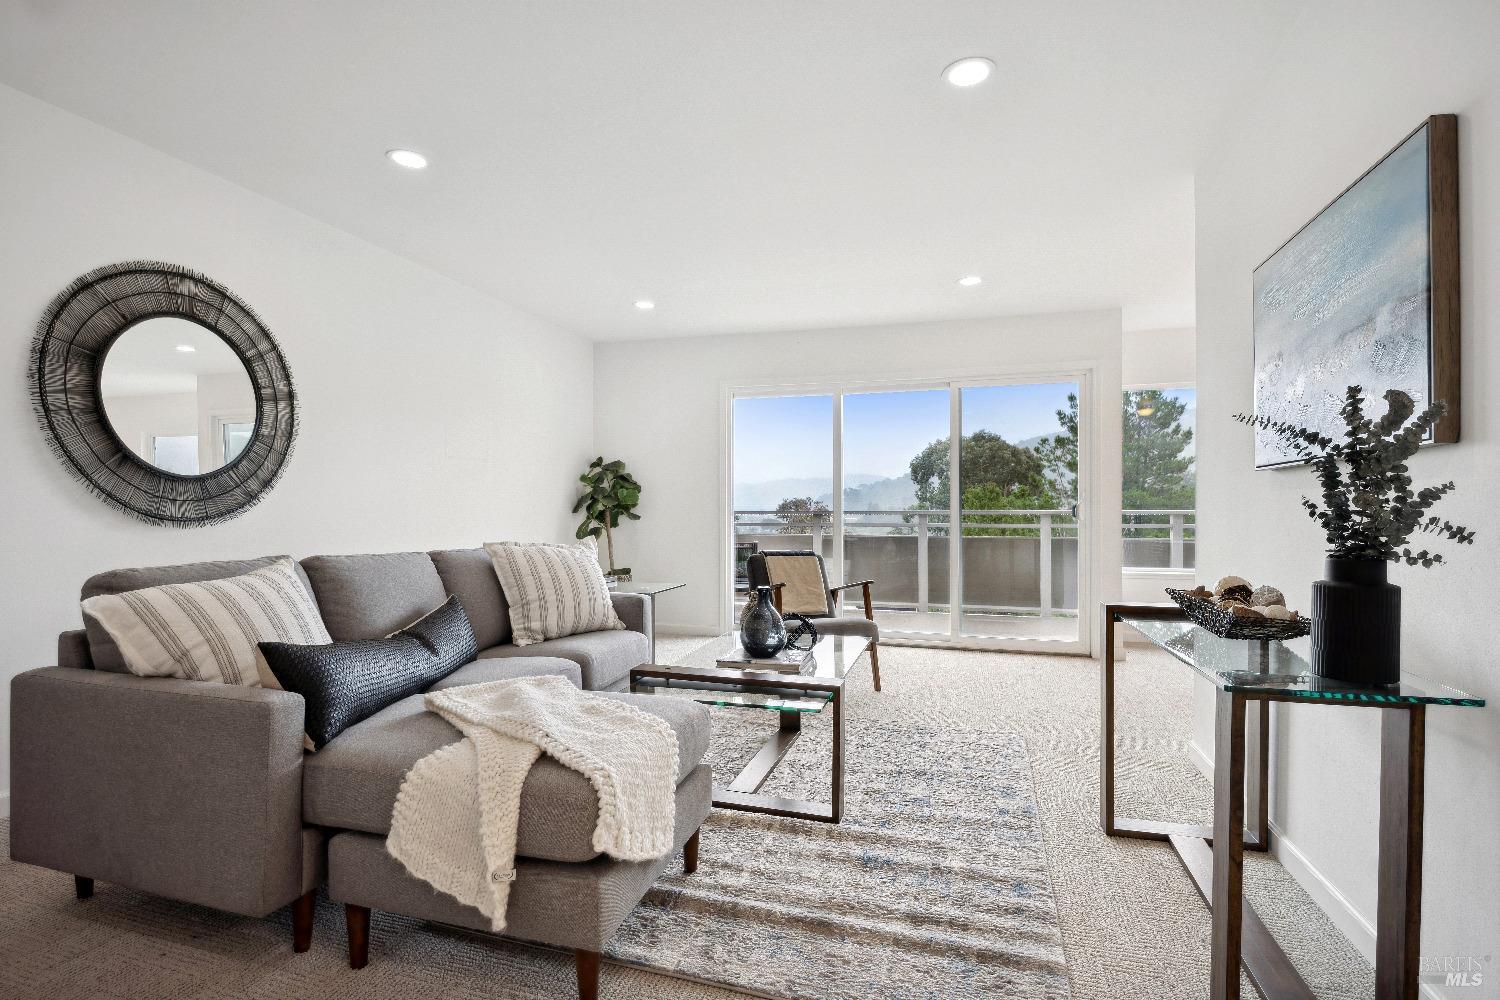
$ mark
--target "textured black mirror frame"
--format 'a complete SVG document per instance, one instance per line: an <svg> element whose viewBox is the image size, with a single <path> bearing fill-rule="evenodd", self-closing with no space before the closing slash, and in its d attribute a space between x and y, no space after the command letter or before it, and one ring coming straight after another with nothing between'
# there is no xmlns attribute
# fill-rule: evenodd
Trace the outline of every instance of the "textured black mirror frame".
<svg viewBox="0 0 1500 1000"><path fill-rule="evenodd" d="M50 447L69 473L104 502L146 523L182 527L207 526L231 519L260 501L279 479L290 457L298 426L294 382L278 344L253 310L225 287L192 269L155 261L133 261L101 267L76 279L52 300L39 322L30 352L29 379L33 408ZM105 415L99 375L108 349L118 337L137 323L156 317L175 317L200 324L222 338L246 367L256 400L255 431L243 452L230 464L203 475L185 476L163 471L143 460L121 441Z"/></svg>

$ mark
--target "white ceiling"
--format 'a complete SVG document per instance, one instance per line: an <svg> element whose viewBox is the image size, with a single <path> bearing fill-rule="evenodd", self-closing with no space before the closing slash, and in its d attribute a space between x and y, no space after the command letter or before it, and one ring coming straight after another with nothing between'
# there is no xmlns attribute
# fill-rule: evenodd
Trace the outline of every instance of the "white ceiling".
<svg viewBox="0 0 1500 1000"><path fill-rule="evenodd" d="M989 0L676 2L271 0L241 3L0 0L0 81L159 148L592 338L610 339L898 322L1122 306L1127 330L1193 323L1193 167L1202 144L1251 81L1296 10L1291 0L1093 0L1010 3ZM939 78L946 63L971 53L992 57L998 69L985 85L960 91ZM396 145L422 150L433 163L424 173L396 169L381 154ZM985 283L966 290L955 279L973 272ZM634 310L637 298L655 299L654 313Z"/></svg>
<svg viewBox="0 0 1500 1000"><path fill-rule="evenodd" d="M197 392L201 376L236 375L243 384L243 394L253 407L253 391L246 368L226 342L215 333L194 322L174 317L154 317L134 325L112 343L105 356L101 373L101 389L106 399L121 396L152 395ZM178 346L191 346L192 352L179 351Z"/></svg>

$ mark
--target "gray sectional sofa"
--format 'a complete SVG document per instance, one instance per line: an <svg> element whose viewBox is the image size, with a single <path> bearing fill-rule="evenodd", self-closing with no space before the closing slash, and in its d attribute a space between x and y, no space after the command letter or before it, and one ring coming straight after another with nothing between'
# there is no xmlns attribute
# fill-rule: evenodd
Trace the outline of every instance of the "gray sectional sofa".
<svg viewBox="0 0 1500 1000"><path fill-rule="evenodd" d="M107 632L86 619L84 629L59 636L58 666L23 672L12 681L12 857L74 875L79 898L88 898L96 878L158 895L256 917L292 906L295 951L309 948L317 887L346 907L351 966L366 964L371 908L482 930L489 926L483 915L410 876L383 848L395 798L405 772L421 757L462 737L414 694L348 729L316 754L303 753L303 698L285 691L130 675ZM434 689L520 676L560 674L585 688L633 702L664 719L679 736L676 845L690 873L696 866L698 830L711 805L707 710L688 701L623 694L631 667L649 661L652 624L646 597L615 594L613 604L628 630L590 633L521 647L512 646L506 600L484 549L463 550L304 558L298 566L335 641L379 638L401 628L457 594L470 618L480 647L479 658L434 685ZM600 951L668 862L619 863L591 849L598 799L587 779L544 756L533 766L522 791L516 882L509 897L507 935L575 950L581 998L597 996ZM239 575L273 562L273 558L103 572L84 583L81 597Z"/></svg>

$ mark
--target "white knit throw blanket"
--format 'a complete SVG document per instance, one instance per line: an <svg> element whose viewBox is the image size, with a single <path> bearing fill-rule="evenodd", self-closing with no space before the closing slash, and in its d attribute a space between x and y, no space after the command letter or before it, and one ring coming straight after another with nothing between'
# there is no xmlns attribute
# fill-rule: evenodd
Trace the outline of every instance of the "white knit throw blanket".
<svg viewBox="0 0 1500 1000"><path fill-rule="evenodd" d="M621 861L658 859L672 850L678 753L677 735L665 721L624 702L581 691L561 676L544 676L482 683L427 694L425 706L450 722L467 737L419 760L405 776L394 809L386 849L413 875L485 914L495 932L504 930L509 890L514 878L521 790L532 764L543 751L589 779L598 795L598 822L591 841L595 850Z"/></svg>

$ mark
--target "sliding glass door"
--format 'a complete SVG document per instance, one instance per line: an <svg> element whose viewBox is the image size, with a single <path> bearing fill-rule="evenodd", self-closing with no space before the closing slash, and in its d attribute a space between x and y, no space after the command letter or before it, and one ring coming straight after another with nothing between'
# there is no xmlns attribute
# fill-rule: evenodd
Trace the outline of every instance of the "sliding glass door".
<svg viewBox="0 0 1500 1000"><path fill-rule="evenodd" d="M965 636L1073 641L1078 640L1078 524L1074 508L1077 486L1077 386L1074 382L970 386L958 390L962 443L958 458L963 598L959 633Z"/></svg>
<svg viewBox="0 0 1500 1000"><path fill-rule="evenodd" d="M769 548L813 549L823 554L832 583L873 579L874 612L884 637L906 642L1087 651L1089 633L1079 625L1086 589L1083 533L1076 513L1080 492L1079 405L1087 406L1083 375L1032 381L981 380L877 385L840 385L817 391L777 392L773 387L731 392L729 402L731 591L736 615L745 597L745 561L752 552ZM864 614L858 590L844 595L843 613Z"/></svg>
<svg viewBox="0 0 1500 1000"><path fill-rule="evenodd" d="M948 590L948 500L937 487L937 469L946 470L951 395L947 388L918 390L846 393L843 397L842 449L844 476L842 523L844 581L875 580L881 628L930 637L948 637L952 630ZM863 614L861 593L857 591L844 594L848 613Z"/></svg>

